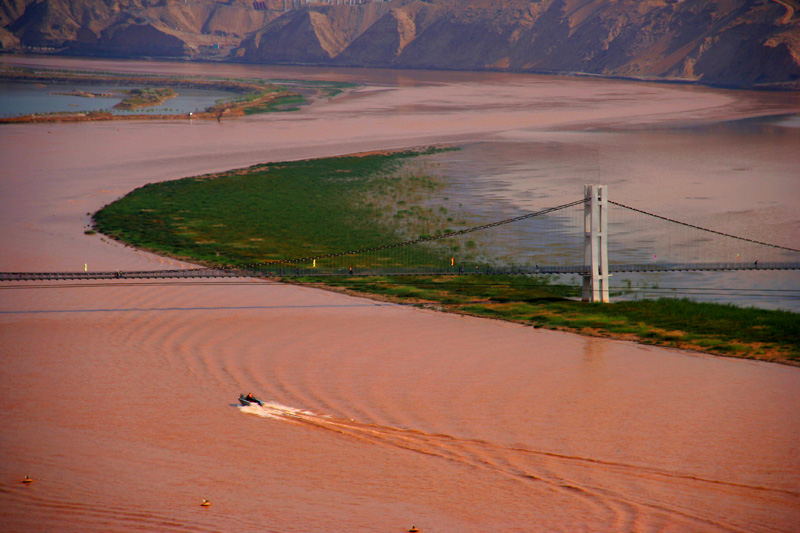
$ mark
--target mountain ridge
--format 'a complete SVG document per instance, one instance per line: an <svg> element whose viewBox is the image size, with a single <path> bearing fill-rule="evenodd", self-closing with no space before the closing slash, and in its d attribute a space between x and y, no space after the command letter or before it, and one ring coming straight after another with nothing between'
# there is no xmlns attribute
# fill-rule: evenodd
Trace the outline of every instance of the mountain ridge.
<svg viewBox="0 0 800 533"><path fill-rule="evenodd" d="M800 5L797 0L393 0L348 5L342 0L308 3L297 0L222 0L8 0L0 10L0 50L7 52L49 49L56 53L121 57L159 57L336 66L568 73L655 80L677 80L735 87L800 89Z"/></svg>

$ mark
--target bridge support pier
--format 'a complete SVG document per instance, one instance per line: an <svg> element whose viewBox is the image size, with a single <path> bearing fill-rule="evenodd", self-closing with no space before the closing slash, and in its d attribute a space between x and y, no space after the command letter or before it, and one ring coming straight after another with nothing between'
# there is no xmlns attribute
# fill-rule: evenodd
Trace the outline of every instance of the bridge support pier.
<svg viewBox="0 0 800 533"><path fill-rule="evenodd" d="M585 255L584 265L588 266L589 270L583 276L582 302L609 302L609 287L607 233L608 194L606 185L586 184L584 188L585 200L584 213Z"/></svg>

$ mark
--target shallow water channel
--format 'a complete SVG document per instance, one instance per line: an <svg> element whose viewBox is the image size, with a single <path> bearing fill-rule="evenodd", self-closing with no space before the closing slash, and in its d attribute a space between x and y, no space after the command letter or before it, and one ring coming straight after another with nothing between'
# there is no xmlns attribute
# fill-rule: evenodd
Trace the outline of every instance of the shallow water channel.
<svg viewBox="0 0 800 533"><path fill-rule="evenodd" d="M124 91L141 87L130 85L106 85L59 83L51 83L47 84L11 81L0 81L0 117L8 117L39 113L106 111L116 114L182 114L202 111L215 104L217 100L234 98L238 96L235 92L177 87L173 89L178 95L158 105L149 107L131 110L114 109L114 105L118 104L126 96ZM115 96L100 96L92 97L68 95L59 93L69 93L74 91L82 91L87 93L110 94Z"/></svg>

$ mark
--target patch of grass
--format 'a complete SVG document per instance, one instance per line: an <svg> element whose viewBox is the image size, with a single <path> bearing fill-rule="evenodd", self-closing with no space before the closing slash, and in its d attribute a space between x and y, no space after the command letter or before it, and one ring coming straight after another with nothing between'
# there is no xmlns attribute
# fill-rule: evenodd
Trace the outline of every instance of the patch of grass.
<svg viewBox="0 0 800 533"><path fill-rule="evenodd" d="M93 216L95 229L132 245L172 255L218 265L241 265L264 262L271 262L373 247L405 239L396 229L380 220L369 200L376 190L407 187L409 192L419 187L428 188L430 183L416 175L395 176L405 162L420 155L434 153L437 149L350 156L257 165L246 169L146 185L105 207ZM408 258L419 263L423 255ZM391 259L395 256L388 251L386 257Z"/></svg>
<svg viewBox="0 0 800 533"><path fill-rule="evenodd" d="M304 96L295 94L289 94L289 95L278 97L265 103L246 107L243 110L245 115L249 115L270 112L279 112L296 111L300 109L300 106L310 103Z"/></svg>
<svg viewBox="0 0 800 533"><path fill-rule="evenodd" d="M168 99L179 96L172 88L139 88L129 90L127 96L120 102L113 107L117 109L130 110L145 107L150 107L159 105Z"/></svg>

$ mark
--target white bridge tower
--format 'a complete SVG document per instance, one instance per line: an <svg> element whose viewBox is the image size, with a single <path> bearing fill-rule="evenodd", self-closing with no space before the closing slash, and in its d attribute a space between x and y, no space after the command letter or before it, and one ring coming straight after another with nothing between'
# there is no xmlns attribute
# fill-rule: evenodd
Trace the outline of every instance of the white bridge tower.
<svg viewBox="0 0 800 533"><path fill-rule="evenodd" d="M607 185L588 184L584 186L585 203L584 208L585 258L584 265L589 266L589 271L583 275L582 301L587 302L609 302L609 286L607 228L608 200Z"/></svg>

